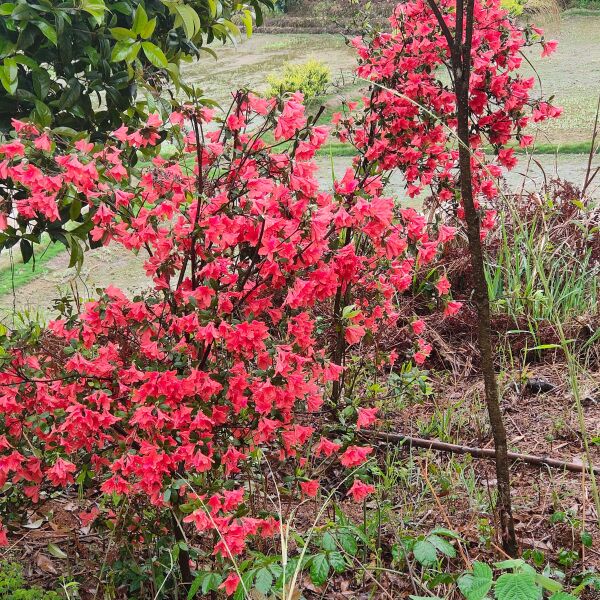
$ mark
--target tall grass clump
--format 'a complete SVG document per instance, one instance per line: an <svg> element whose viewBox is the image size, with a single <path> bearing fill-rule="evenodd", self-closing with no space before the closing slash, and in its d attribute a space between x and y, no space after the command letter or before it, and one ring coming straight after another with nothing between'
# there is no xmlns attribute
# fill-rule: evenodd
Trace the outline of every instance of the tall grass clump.
<svg viewBox="0 0 600 600"><path fill-rule="evenodd" d="M492 309L495 314L507 314L516 324L525 320L532 331L536 331L539 323L560 319L563 323L581 316L597 313L600 295L598 225L600 214L597 206L589 199L581 198L576 188L563 182L553 181L541 193L502 200L506 206L499 213L499 227L493 239L488 241L486 277Z"/></svg>

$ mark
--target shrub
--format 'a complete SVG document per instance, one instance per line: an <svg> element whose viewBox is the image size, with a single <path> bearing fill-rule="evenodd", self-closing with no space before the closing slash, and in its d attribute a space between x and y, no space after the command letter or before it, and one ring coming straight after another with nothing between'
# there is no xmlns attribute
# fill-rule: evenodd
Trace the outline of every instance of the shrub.
<svg viewBox="0 0 600 600"><path fill-rule="evenodd" d="M298 64L285 64L281 75L271 75L266 78L270 86L267 95L271 96L275 96L282 93L289 93L300 91L308 102L324 94L331 79L331 75L329 67L321 61L312 59L304 63Z"/></svg>
<svg viewBox="0 0 600 600"><path fill-rule="evenodd" d="M191 56L198 56L205 42L216 40L223 42L240 33L233 21L240 15L249 34L252 30L252 19L262 22L261 6L273 7L270 0L199 2L122 0L118 2L99 0L66 0L62 2L15 0L0 5L0 46L2 53L0 60L0 128L7 132L11 127L11 118L30 118L39 125L95 132L100 136L119 124L125 119L138 116L136 104L137 84L141 81L155 85L167 80L179 85L179 65L181 60Z"/></svg>
<svg viewBox="0 0 600 600"><path fill-rule="evenodd" d="M399 169L406 177L408 194L413 197L429 187L438 203L462 220L464 216L458 176L459 163L456 95L449 83L453 76L449 66L452 50L428 0L416 0L398 4L390 20L392 32L370 34L351 40L359 55L358 75L372 82L370 95L366 96L366 107L336 115L341 141L349 141L376 166L379 173ZM522 62L521 49L536 44L542 47L542 56L552 54L558 42L544 39L542 30L531 25L522 25L515 21L497 0L477 0L474 5L474 31L471 51L472 69L469 82L470 142L472 181L477 209L486 209L499 194L498 179L505 169L513 169L518 162L514 148L507 146L516 142L522 147L532 146L534 139L526 130L527 125L558 117L563 110L534 95L535 78L524 76L519 69ZM452 0L440 0L437 4L450 30L454 32L456 7ZM482 210L481 229L484 233L494 226L495 212ZM486 155L485 146L490 145L496 155L492 161Z"/></svg>
<svg viewBox="0 0 600 600"><path fill-rule="evenodd" d="M350 168L329 193L319 189L313 156L327 138L327 128L315 125L307 116L298 91L282 104L239 92L222 126L214 127L212 110L188 105L172 115L167 127L153 114L139 131L123 126L113 133L117 142L100 148L82 139L65 154L55 155L46 141L43 167L30 171L24 158L45 134L23 127L15 141L1 147L6 173L24 193L15 208L28 218L55 218L59 207L75 201L93 209L91 237L101 243L118 243L131 252L147 252L145 268L153 287L132 299L110 286L80 311L66 312L43 330L2 332L0 363L0 486L6 483L35 502L51 490L76 484L102 492L105 504L125 496L140 507L128 523L112 523L145 547L165 532L192 542L199 571L215 559L226 573L231 557L242 555L256 536L270 539L278 530L278 513L267 506L253 513L244 482L264 477L265 462L284 461L273 478L291 494L318 495L318 467L333 461L353 470L366 462L373 448L353 443L354 430L374 425L377 408L356 406L344 386L345 353L351 348L362 357L360 367L383 373L397 359L396 344L387 342L392 327L414 347L414 360L422 363L432 349L421 336L424 325L403 308L401 294L410 288L417 265L431 264L443 242L453 237L449 227L439 236L415 210L402 210L391 198L383 196L380 178L358 177ZM141 148L153 147L162 139L178 152L166 161L155 148L154 158L133 168L122 159ZM189 547L179 547L181 576L189 583ZM328 435L328 414L336 425L342 413L347 434ZM354 498L371 493L372 487L358 482L351 488ZM447 280L442 278L438 296L443 307L449 298ZM231 572L228 587L236 589L235 573Z"/></svg>

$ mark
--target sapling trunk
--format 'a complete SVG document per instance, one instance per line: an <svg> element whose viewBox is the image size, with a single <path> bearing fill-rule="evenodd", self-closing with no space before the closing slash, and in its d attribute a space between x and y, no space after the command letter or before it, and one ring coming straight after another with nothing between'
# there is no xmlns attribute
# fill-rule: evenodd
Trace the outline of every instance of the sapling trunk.
<svg viewBox="0 0 600 600"><path fill-rule="evenodd" d="M469 127L470 110L469 105L469 92L471 69L471 51L474 17L474 0L457 0L456 11L456 32L452 35L435 0L428 0L449 45L457 114L457 132L459 140L459 156L460 190L465 216L474 290L474 300L477 311L477 334L485 391L485 399L495 447L495 462L498 493L497 507L499 516L503 549L511 556L517 556L518 549L512 512L509 463L506 432L500 407L498 388L494 366L494 351L492 341L489 297L485 273L479 214L475 206L472 181L471 158Z"/></svg>
<svg viewBox="0 0 600 600"><path fill-rule="evenodd" d="M188 593L193 581L193 578L190 566L190 558L189 551L183 548L181 544L185 544L185 537L181 528L180 522L174 514L172 514L172 524L174 537L179 546L178 557L178 562L182 581L186 594Z"/></svg>
<svg viewBox="0 0 600 600"><path fill-rule="evenodd" d="M454 66L454 81L457 104L458 135L460 143L459 152L460 181L461 195L465 214L474 288L474 297L478 317L477 322L478 342L485 388L485 398L496 451L496 472L498 491L498 508L503 546L506 552L513 557L517 554L518 549L512 513L511 492L506 430L501 413L498 388L494 366L494 352L491 335L490 302L485 274L479 215L474 203L471 167L471 155L469 143L469 91L471 64L471 47L474 14L474 0L466 0L466 34L463 42L462 29L456 34L457 60ZM461 1L458 7L463 8Z"/></svg>

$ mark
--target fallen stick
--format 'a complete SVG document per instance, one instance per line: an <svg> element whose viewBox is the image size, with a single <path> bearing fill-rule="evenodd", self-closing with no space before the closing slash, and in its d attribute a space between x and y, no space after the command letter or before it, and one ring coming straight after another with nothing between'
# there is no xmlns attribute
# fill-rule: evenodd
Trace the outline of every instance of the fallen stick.
<svg viewBox="0 0 600 600"><path fill-rule="evenodd" d="M473 457L495 459L495 450L485 448L465 446L427 439L420 438L399 434L380 432L361 432L362 436L372 439L400 444L406 444L412 447L422 448L457 454L469 454ZM567 462L552 458L512 452L508 452L508 458L513 461L518 461L539 466L546 466L578 473L593 471L595 475L600 475L600 467L592 466L591 469L582 464Z"/></svg>

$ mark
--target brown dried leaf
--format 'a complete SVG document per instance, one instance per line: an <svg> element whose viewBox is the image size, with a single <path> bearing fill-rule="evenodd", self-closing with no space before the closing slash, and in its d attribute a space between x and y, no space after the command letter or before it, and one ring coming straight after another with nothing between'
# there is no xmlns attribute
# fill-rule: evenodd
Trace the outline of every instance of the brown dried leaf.
<svg viewBox="0 0 600 600"><path fill-rule="evenodd" d="M36 564L43 572L51 574L56 575L58 572L54 566L52 560L47 556L45 554L39 553L36 558Z"/></svg>

